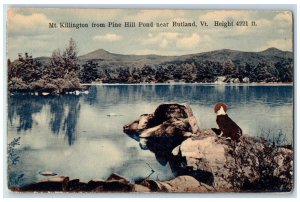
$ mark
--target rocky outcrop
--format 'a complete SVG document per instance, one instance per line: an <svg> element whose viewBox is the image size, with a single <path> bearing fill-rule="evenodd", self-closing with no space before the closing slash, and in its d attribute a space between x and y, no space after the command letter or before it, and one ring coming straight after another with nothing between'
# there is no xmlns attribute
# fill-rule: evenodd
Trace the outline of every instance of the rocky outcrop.
<svg viewBox="0 0 300 202"><path fill-rule="evenodd" d="M184 141L171 152L176 158L181 160L184 164L181 163L177 169L183 172L191 171L190 174L202 180L212 186L219 191L290 191L293 186L293 151L289 149L272 146L261 140L245 135L241 137L239 142L232 141L217 137L212 130L201 130L206 135L190 138Z"/></svg>
<svg viewBox="0 0 300 202"><path fill-rule="evenodd" d="M200 182L212 186L214 191L221 192L246 191L291 191L293 187L293 149L272 146L263 140L245 135L241 137L238 142L219 137L210 129L199 129L191 109L188 105L170 104L168 105L160 105L154 113L143 115L136 121L124 127L124 131L131 135L135 134L135 139L139 141L142 149L148 149L156 155L158 161L164 165L168 162L175 176L192 176ZM161 183L158 183L157 187L163 187ZM176 130L170 130L170 128L176 128Z"/></svg>
<svg viewBox="0 0 300 202"><path fill-rule="evenodd" d="M31 192L33 191L46 192L50 191L67 192L128 192L134 190L134 185L130 183L127 179L114 173L105 180L91 180L88 182L82 182L78 179L74 179L70 180L69 177L59 176L61 177L54 177L43 180L42 181L30 184L14 190L15 191Z"/></svg>
<svg viewBox="0 0 300 202"><path fill-rule="evenodd" d="M173 179L166 181L144 180L138 183L131 183L123 177L113 173L105 180L92 180L86 183L82 182L78 179L69 180L69 177L54 177L35 183L30 184L25 186L18 189L14 189L13 191L32 192L47 192L51 191L62 192L210 192L214 190L211 186L205 184L200 182L194 178L190 176L179 176Z"/></svg>
<svg viewBox="0 0 300 202"><path fill-rule="evenodd" d="M52 177L41 181L36 183L33 183L22 187L17 191L42 191L66 191L69 183L69 177L61 176L57 177Z"/></svg>
<svg viewBox="0 0 300 202"><path fill-rule="evenodd" d="M154 113L150 114L144 114L139 117L139 119L125 126L124 127L124 132L131 135L133 134L137 135L142 138L154 136L184 136L188 137L199 132L199 128L196 119L193 115L193 113L189 105L184 103L182 104L162 104L156 109Z"/></svg>
<svg viewBox="0 0 300 202"><path fill-rule="evenodd" d="M182 104L163 104L159 106L152 114L145 114L141 115L138 119L127 125L123 127L125 133L135 140L139 142L141 149L151 150L155 155L157 160L163 165L167 163L171 154L172 150L177 146L183 141L189 137L199 134L199 129L196 118L194 116L192 110L189 105L184 103Z"/></svg>

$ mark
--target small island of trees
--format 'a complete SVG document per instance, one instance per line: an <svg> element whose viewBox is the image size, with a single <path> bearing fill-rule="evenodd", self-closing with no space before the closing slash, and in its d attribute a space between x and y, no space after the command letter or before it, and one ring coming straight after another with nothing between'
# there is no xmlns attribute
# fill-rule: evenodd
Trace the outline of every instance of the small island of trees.
<svg viewBox="0 0 300 202"><path fill-rule="evenodd" d="M78 58L77 54L78 52L76 42L71 38L68 45L62 53L59 49L53 51L52 55L50 59L50 64L43 66L41 62L28 55L26 52L24 58L20 53L18 59L12 63L9 59L8 62L8 87L9 91L16 92L14 91L25 92L34 91L41 92L39 91L48 92L54 94L65 93L63 92L78 90L80 89L80 81L79 76L80 70L80 66L78 63Z"/></svg>

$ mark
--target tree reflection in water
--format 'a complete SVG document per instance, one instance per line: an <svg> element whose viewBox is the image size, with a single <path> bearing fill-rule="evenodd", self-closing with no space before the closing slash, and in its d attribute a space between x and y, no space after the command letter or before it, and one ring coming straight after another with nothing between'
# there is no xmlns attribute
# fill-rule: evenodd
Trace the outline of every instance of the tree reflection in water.
<svg viewBox="0 0 300 202"><path fill-rule="evenodd" d="M44 110L49 110L50 114L49 115L50 119L45 119L49 121L49 126L53 134L64 134L68 141L68 145L72 145L76 139L77 127L77 122L79 117L80 107L80 101L79 103L80 96L74 95L47 96L19 95L9 96L9 103L8 116L9 122L11 126L15 125L18 133L24 132L32 129L33 124L38 124L38 122L35 122L33 117Z"/></svg>

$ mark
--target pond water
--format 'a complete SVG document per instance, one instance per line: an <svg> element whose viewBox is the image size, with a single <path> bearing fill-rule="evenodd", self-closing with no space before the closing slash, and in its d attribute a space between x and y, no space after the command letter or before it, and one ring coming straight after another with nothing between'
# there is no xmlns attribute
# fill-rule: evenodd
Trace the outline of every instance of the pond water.
<svg viewBox="0 0 300 202"><path fill-rule="evenodd" d="M68 176L72 179L77 178L86 182L92 179L106 179L113 171L131 180L143 179L150 175L152 168L155 172L148 178L162 180L171 179L173 175L168 164L163 166L156 159L154 154L146 150L141 150L137 142L123 133L123 126L137 119L141 114L153 112L160 103L180 103L185 102L189 103L199 124L200 128L208 128L217 127L213 110L214 104L219 101L224 102L228 105L228 114L242 129L244 133L254 136L262 134L271 138L281 133L285 143L293 143L293 85L288 85L217 85L189 84L177 85L110 85L90 86L89 94L49 96L19 95L11 95L8 99L8 123L7 127L8 133L7 139L8 143L14 138L20 137L20 145L15 147L16 153L21 158L16 164L12 166L11 173L24 174L21 180L15 183L22 185L45 178L38 173L45 170L54 172L61 176Z"/></svg>

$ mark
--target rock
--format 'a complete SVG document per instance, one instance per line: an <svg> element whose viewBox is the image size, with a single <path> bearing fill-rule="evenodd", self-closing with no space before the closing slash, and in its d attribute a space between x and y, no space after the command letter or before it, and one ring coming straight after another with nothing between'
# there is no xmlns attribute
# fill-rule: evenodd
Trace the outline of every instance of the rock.
<svg viewBox="0 0 300 202"><path fill-rule="evenodd" d="M218 76L216 79L215 83L220 84L225 83L226 79L226 76Z"/></svg>
<svg viewBox="0 0 300 202"><path fill-rule="evenodd" d="M158 192L210 192L214 190L212 187L200 182L194 178L190 176L179 176L171 180L165 181L146 180L142 182L142 185L148 187L151 191Z"/></svg>
<svg viewBox="0 0 300 202"><path fill-rule="evenodd" d="M45 96L49 95L51 93L47 92L42 92L42 95Z"/></svg>
<svg viewBox="0 0 300 202"><path fill-rule="evenodd" d="M55 177L51 178L35 183L30 184L19 189L22 191L67 191L68 181L69 183L69 177L59 176L61 177Z"/></svg>
<svg viewBox="0 0 300 202"><path fill-rule="evenodd" d="M197 122L189 105L184 103L182 104L162 104L156 109L154 113L150 114L144 114L139 117L139 119L129 124L124 126L124 132L134 139L138 141L140 144L141 149L147 149L155 153L156 158L162 165L166 165L169 159L168 159L171 154L171 151L177 146L184 140L189 137L199 135L199 128Z"/></svg>
<svg viewBox="0 0 300 202"><path fill-rule="evenodd" d="M111 181L106 181L103 185L103 191L108 192L130 192L134 190L134 188L133 184L123 182L119 180L109 180Z"/></svg>
<svg viewBox="0 0 300 202"><path fill-rule="evenodd" d="M138 184L134 184L133 191L136 192L151 192L151 191L148 187Z"/></svg>
<svg viewBox="0 0 300 202"><path fill-rule="evenodd" d="M137 134L141 137L160 136L174 136L178 135L185 136L189 136L192 134L198 134L199 128L196 119L193 115L191 108L187 104L163 104L158 107L153 114L144 114L139 117L139 119L123 127L125 133L130 134Z"/></svg>
<svg viewBox="0 0 300 202"><path fill-rule="evenodd" d="M292 189L292 178L293 165L292 167L293 155L292 150L284 148L272 147L265 142L255 138L246 135L241 137L239 143L223 138L218 138L212 130L204 130L199 137L188 138L172 151L175 161L181 161L181 163L177 163L177 167L178 173L192 175L197 179L213 187L218 191L251 191L256 190L260 191L268 189L272 191L288 191ZM280 186L284 184L284 187Z"/></svg>
<svg viewBox="0 0 300 202"><path fill-rule="evenodd" d="M133 184L130 184L128 180L125 178L117 174L113 173L106 179L108 180L102 181L101 180L95 181L94 180L90 181L87 185L87 190L95 192L127 192L135 190Z"/></svg>
<svg viewBox="0 0 300 202"><path fill-rule="evenodd" d="M250 79L248 77L244 77L242 80L243 83L250 83Z"/></svg>
<svg viewBox="0 0 300 202"><path fill-rule="evenodd" d="M85 189L85 188L87 184L87 183L80 182L80 180L78 179L72 179L74 180L70 180L68 183L67 188L68 191L80 191L84 189Z"/></svg>
<svg viewBox="0 0 300 202"><path fill-rule="evenodd" d="M125 183L129 183L129 181L125 178L115 173L112 173L107 179L106 181L117 181Z"/></svg>
<svg viewBox="0 0 300 202"><path fill-rule="evenodd" d="M239 78L231 78L229 81L229 83L240 83L240 82Z"/></svg>
<svg viewBox="0 0 300 202"><path fill-rule="evenodd" d="M86 185L84 189L86 191L93 191L97 189L99 192L101 188L102 192L103 190L103 184L106 182L103 180L90 180Z"/></svg>
<svg viewBox="0 0 300 202"><path fill-rule="evenodd" d="M56 176L57 174L53 172L49 171L40 171L39 174L45 176Z"/></svg>

